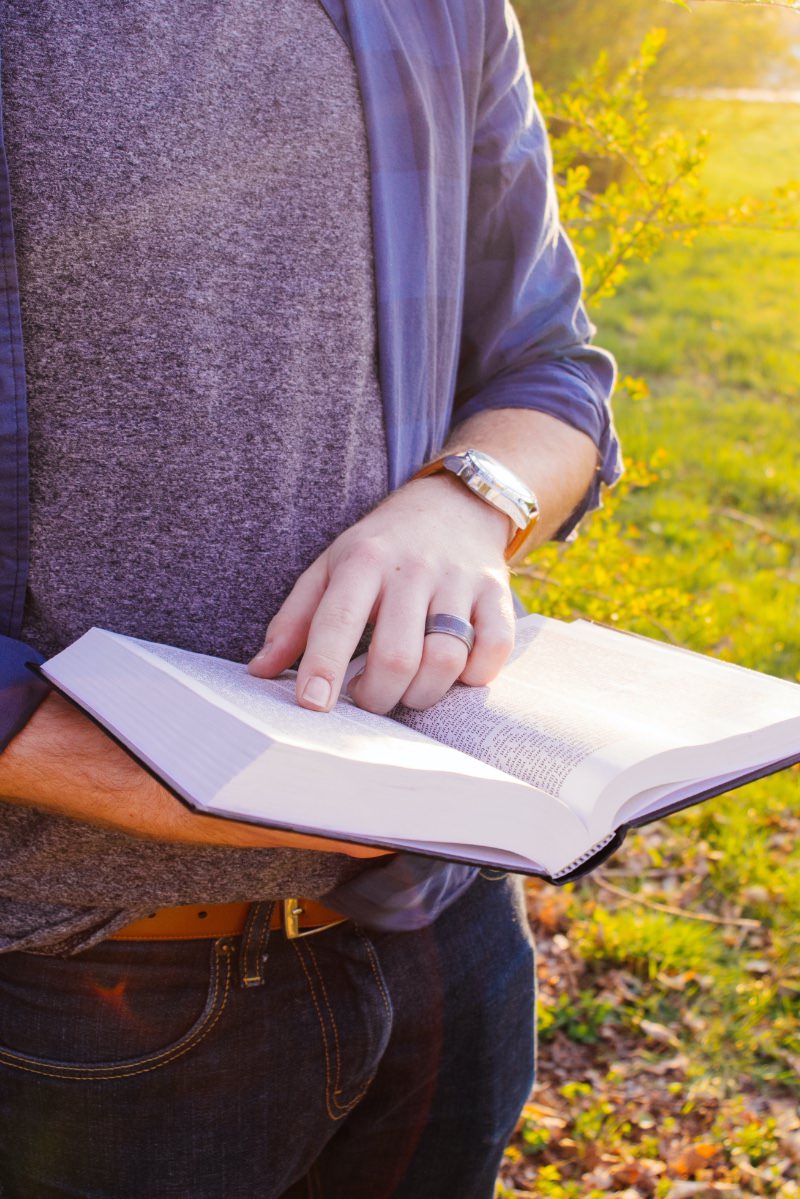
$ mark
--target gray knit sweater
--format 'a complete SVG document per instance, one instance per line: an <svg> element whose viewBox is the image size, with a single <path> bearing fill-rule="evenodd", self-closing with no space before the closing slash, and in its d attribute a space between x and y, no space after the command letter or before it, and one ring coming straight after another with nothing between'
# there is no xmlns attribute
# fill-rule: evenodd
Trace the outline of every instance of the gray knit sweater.
<svg viewBox="0 0 800 1199"><path fill-rule="evenodd" d="M0 5L5 116L19 258L30 409L33 524L30 587L23 637L49 655L94 624L239 660L249 658L297 576L337 534L370 509L386 492L386 452L378 383L366 141L354 63L318 0L23 0ZM161 904L320 894L364 866L340 855L156 845L6 804L0 805L0 948L77 948Z"/></svg>

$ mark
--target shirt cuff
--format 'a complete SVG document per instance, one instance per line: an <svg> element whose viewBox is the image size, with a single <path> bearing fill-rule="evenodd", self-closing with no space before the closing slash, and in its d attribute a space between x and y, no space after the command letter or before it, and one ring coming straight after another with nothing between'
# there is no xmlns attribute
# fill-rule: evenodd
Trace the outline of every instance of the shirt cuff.
<svg viewBox="0 0 800 1199"><path fill-rule="evenodd" d="M366 927L383 931L398 932L415 931L428 926L466 891L478 874L479 868L407 853L399 853L382 861L328 892L322 899L329 906Z"/></svg>
<svg viewBox="0 0 800 1199"><path fill-rule="evenodd" d="M488 386L458 406L455 417L460 422L481 411L496 409L524 409L544 412L585 433L598 446L597 469L590 485L582 499L564 523L553 536L554 541L573 540L575 528L585 515L601 506L601 489L603 485L612 486L621 476L623 470L619 443L604 393L607 388L599 387L594 372L578 361L563 359L532 364L519 374L511 374L492 380Z"/></svg>
<svg viewBox="0 0 800 1199"><path fill-rule="evenodd" d="M50 690L49 685L28 668L28 663L39 664L44 660L43 656L25 643L0 634L0 752L5 749L14 736L23 728Z"/></svg>

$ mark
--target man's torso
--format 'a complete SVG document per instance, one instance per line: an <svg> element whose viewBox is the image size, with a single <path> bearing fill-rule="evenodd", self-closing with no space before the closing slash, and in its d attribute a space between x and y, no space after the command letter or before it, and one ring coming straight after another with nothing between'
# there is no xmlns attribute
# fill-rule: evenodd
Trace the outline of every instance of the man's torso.
<svg viewBox="0 0 800 1199"><path fill-rule="evenodd" d="M362 516L386 491L385 442L376 367L375 321L366 137L351 55L317 0L100 3L91 0L12 0L3 6L5 118L21 279L31 432L32 555L25 638L51 653L93 624L240 659L257 649L266 624L296 578L336 534Z"/></svg>
<svg viewBox="0 0 800 1199"><path fill-rule="evenodd" d="M49 654L94 624L242 660L259 646L265 626L297 576L333 538L386 494L386 452L376 362L375 309L366 139L355 71L348 49L317 0L196 0L178 7L167 0L106 4L88 0L11 0L0 7L6 137L14 205L29 393L32 520L30 587L23 636ZM95 912L126 907L126 883L143 904L322 892L361 866L335 855L143 846L104 830L78 830L30 811L16 809L3 827L15 896L0 896L0 936L27 940L48 925L48 941L88 921L65 901L83 889ZM37 904L19 902L27 877Z"/></svg>

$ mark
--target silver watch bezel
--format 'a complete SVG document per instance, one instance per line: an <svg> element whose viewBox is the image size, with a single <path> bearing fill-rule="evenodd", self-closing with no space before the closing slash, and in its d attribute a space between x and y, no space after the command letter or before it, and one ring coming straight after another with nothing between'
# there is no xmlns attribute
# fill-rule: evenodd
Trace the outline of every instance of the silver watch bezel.
<svg viewBox="0 0 800 1199"><path fill-rule="evenodd" d="M539 518L539 505L535 493L512 471L502 463L481 451L469 449L460 453L445 455L442 461L443 467L458 477L473 493L509 517L518 529L527 529Z"/></svg>

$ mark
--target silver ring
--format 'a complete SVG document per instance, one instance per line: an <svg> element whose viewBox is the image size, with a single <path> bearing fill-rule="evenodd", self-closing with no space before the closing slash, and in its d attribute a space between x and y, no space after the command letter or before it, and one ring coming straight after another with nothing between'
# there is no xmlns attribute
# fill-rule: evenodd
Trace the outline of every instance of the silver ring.
<svg viewBox="0 0 800 1199"><path fill-rule="evenodd" d="M475 639L475 633L473 625L468 621L454 615L445 613L438 613L427 616L425 623L425 635L432 633L441 633L453 636L460 640L467 646L468 652L472 651Z"/></svg>

